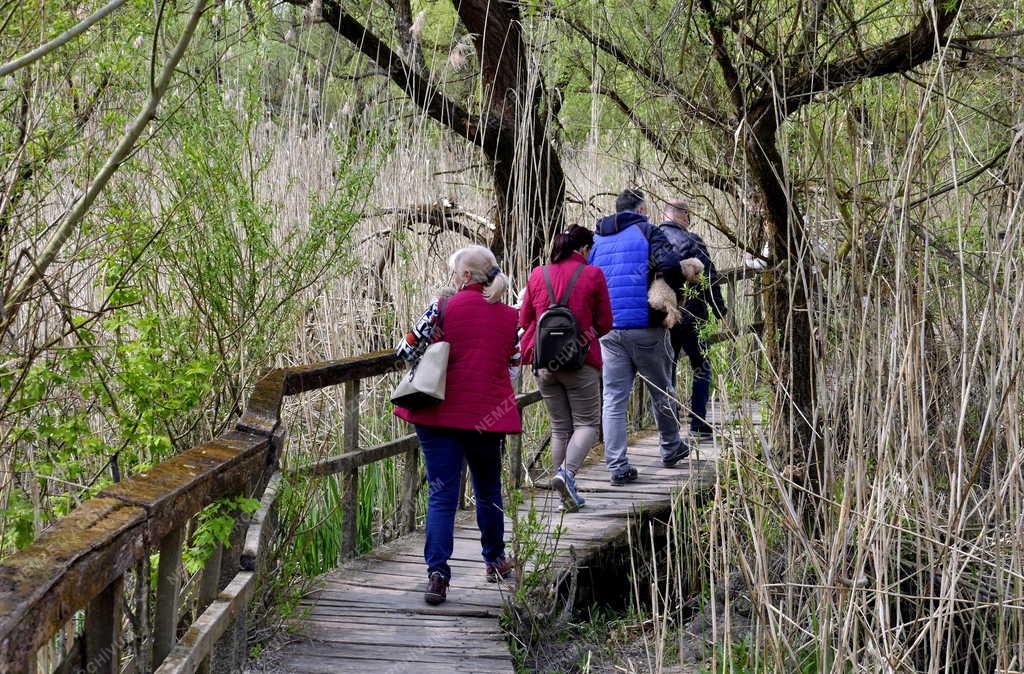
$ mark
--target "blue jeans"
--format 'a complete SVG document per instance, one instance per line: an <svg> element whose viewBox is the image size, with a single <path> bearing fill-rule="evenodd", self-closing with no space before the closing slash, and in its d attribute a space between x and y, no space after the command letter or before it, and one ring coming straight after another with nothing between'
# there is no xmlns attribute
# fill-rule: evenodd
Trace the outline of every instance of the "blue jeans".
<svg viewBox="0 0 1024 674"><path fill-rule="evenodd" d="M415 425L415 429L423 450L429 490L424 557L428 567L428 574L438 571L447 579L451 579L451 570L448 564L453 552L455 515L457 510L463 460L467 462L471 474L476 503L477 523L481 533L482 554L485 563L496 563L504 557L504 534L503 505L501 491L501 456L504 434Z"/></svg>
<svg viewBox="0 0 1024 674"><path fill-rule="evenodd" d="M691 323L680 323L671 330L671 339L674 355L672 378L674 383L676 372L676 366L681 352L686 352L693 373L691 399L690 428L693 432L710 431L711 427L706 420L712 380L712 367L706 356L708 345L699 336L697 326Z"/></svg>
<svg viewBox="0 0 1024 674"><path fill-rule="evenodd" d="M629 468L627 453L627 406L637 373L649 380L648 388L655 420L659 430L662 457L667 457L678 449L682 441L679 434L678 407L671 378L673 357L667 329L662 328L613 330L600 339L603 363L603 401L602 420L606 465L612 475L619 474Z"/></svg>

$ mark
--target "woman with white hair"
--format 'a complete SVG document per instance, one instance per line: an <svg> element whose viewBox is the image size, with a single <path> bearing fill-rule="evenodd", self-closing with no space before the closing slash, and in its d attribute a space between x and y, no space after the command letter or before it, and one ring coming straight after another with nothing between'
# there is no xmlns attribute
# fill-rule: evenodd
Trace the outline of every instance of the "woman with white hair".
<svg viewBox="0 0 1024 674"><path fill-rule="evenodd" d="M453 551L455 519L463 460L468 464L472 478L487 580L495 582L511 577L514 565L505 555L503 508L501 489L501 453L506 433L521 433L521 421L511 381L519 373L519 352L516 310L500 301L510 282L500 270L492 251L476 245L457 250L448 260L453 286L434 301L398 347L398 356L415 362L431 343L443 337L450 345L444 401L415 411L396 406L395 415L413 424L423 450L429 490L424 553L428 575L425 602L435 605L445 601L452 571L448 563Z"/></svg>

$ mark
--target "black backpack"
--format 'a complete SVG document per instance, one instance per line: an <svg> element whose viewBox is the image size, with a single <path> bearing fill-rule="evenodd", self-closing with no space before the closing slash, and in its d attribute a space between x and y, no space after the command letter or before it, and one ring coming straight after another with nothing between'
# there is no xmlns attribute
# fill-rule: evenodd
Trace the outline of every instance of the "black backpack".
<svg viewBox="0 0 1024 674"><path fill-rule="evenodd" d="M548 268L544 265L543 272L550 304L548 309L540 316L537 323L533 365L533 370L546 369L553 371L568 371L582 369L590 344L580 333L578 321L567 305L573 288L585 265L581 263L573 273L561 301L556 300Z"/></svg>

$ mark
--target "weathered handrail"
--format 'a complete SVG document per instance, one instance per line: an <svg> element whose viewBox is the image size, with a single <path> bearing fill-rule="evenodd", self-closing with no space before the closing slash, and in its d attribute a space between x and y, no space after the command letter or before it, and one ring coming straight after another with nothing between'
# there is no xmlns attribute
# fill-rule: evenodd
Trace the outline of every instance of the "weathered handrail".
<svg viewBox="0 0 1024 674"><path fill-rule="evenodd" d="M255 591L272 534L281 477L276 468L287 436L280 419L284 398L332 386L343 385L343 454L295 469L309 476L340 475L342 486L342 556L355 554L355 511L359 467L387 458L405 454L401 519L404 530L414 529L419 484L418 443L412 434L367 449L358 446L360 380L399 371L403 365L392 351L382 351L352 358L271 370L256 383L246 406L233 429L177 455L145 472L109 487L48 528L33 544L0 562L0 672L36 674L36 653L84 609L84 633L64 645L68 652L55 671L120 672L124 575L138 569L152 551L160 550L152 652L139 652L133 669L167 674L196 671L205 667L219 640L227 639ZM180 618L181 580L178 568L189 522L205 507L222 498L241 494L260 497L260 507L230 549L217 550L203 570L198 592L200 615L179 641L176 636ZM735 305L737 282L756 276L758 270L739 268L721 271L731 306ZM516 435L509 441L515 486L522 484L522 442ZM148 579L139 574L137 583L147 583L136 621L148 620ZM540 392L532 391L516 397L520 410L540 401ZM730 336L740 334L732 317Z"/></svg>
<svg viewBox="0 0 1024 674"><path fill-rule="evenodd" d="M337 464L338 471L352 478L359 466L405 451L413 454L418 447L405 441L359 451L355 445L358 431L358 406L351 393L358 395L359 380L396 371L402 366L392 351L383 351L363 356L270 371L258 381L234 429L175 456L144 473L112 485L43 532L33 544L0 562L0 672L34 672L34 654L82 609L86 611L86 636L72 648L86 651L74 654L81 668L91 672L117 671L118 649L110 644L120 632L120 609L124 575L153 550L162 550L163 567L180 558L182 535L189 521L205 507L221 498L245 493L264 496L263 486L274 471L285 437L280 423L283 398L340 384L346 388L346 437L352 448ZM181 585L177 570L163 569L159 575L156 617L158 628L153 664L158 664L173 647L178 615L178 591ZM231 566L252 565L252 560L241 554L232 564L225 560L225 569L205 570L232 579ZM349 555L354 551L354 541L346 541ZM347 493L355 497L354 483L349 483Z"/></svg>

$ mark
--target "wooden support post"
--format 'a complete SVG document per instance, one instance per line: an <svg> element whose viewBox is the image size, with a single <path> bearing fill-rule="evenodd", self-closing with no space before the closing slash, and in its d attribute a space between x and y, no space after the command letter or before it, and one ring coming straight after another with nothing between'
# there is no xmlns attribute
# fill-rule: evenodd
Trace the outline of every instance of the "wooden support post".
<svg viewBox="0 0 1024 674"><path fill-rule="evenodd" d="M759 277L752 279L751 283L753 287L752 292L754 309L753 310L753 320L756 324L764 322L764 294L765 290L764 285Z"/></svg>
<svg viewBox="0 0 1024 674"><path fill-rule="evenodd" d="M220 571L223 554L223 546L217 542L214 549L206 563L203 570L200 582L199 595L199 614L216 598L219 591Z"/></svg>
<svg viewBox="0 0 1024 674"><path fill-rule="evenodd" d="M737 306L736 301L737 291L735 278L730 277L726 287L726 305L728 309L727 322L729 328L729 332L734 334L738 328L736 312Z"/></svg>
<svg viewBox="0 0 1024 674"><path fill-rule="evenodd" d="M210 671L215 674L235 674L240 671L245 660L247 649L246 631L247 627L247 608L243 606L215 645L210 660ZM231 536L231 544L222 550L218 588L221 592L233 581L240 568L240 563L247 527L248 516L242 515L233 530ZM256 477L245 489L246 494L251 494Z"/></svg>
<svg viewBox="0 0 1024 674"><path fill-rule="evenodd" d="M419 449L415 448L405 453L402 495L402 508L400 526L403 531L410 532L415 530L418 493L420 483L418 462L419 458Z"/></svg>
<svg viewBox="0 0 1024 674"><path fill-rule="evenodd" d="M119 577L91 601L86 611L85 622L85 656L84 671L96 674L118 674L120 663L120 641L121 637L123 578Z"/></svg>
<svg viewBox="0 0 1024 674"><path fill-rule="evenodd" d="M468 478L468 465L465 459L463 459L460 475L459 498L458 508L463 511L467 506L466 497Z"/></svg>
<svg viewBox="0 0 1024 674"><path fill-rule="evenodd" d="M521 434L514 434L507 437L507 444L509 451L512 476L512 486L517 489L521 488L523 480L522 438Z"/></svg>
<svg viewBox="0 0 1024 674"><path fill-rule="evenodd" d="M152 653L150 647L152 635L150 628L150 576L149 555L143 555L135 565L134 573L135 577L134 604L134 611L136 622L133 647L137 671L142 672L149 672L153 670L150 665Z"/></svg>
<svg viewBox="0 0 1024 674"><path fill-rule="evenodd" d="M634 416L633 420L634 432L639 432L644 429L647 390L647 383L643 381L640 385L636 386L636 394L634 400Z"/></svg>
<svg viewBox="0 0 1024 674"><path fill-rule="evenodd" d="M199 601L197 613L201 614L217 597L219 590L220 572L223 553L223 546L217 542L214 549L203 570L200 582L199 595ZM208 674L210 670L210 657L206 656L200 664L197 670L200 674Z"/></svg>
<svg viewBox="0 0 1024 674"><path fill-rule="evenodd" d="M514 434L510 436L506 436L507 440L506 445L509 451L510 458L511 480L513 488L518 489L522 487L523 468L522 445L522 434ZM522 392L522 375L514 382L514 391L517 396ZM520 415L522 415L524 410L520 408Z"/></svg>
<svg viewBox="0 0 1024 674"><path fill-rule="evenodd" d="M353 557L356 552L358 530L358 466L352 466L341 473L342 486L342 530L341 553L342 560ZM343 453L350 453L358 450L359 430L359 409L360 381L356 379L344 383L343 412Z"/></svg>
<svg viewBox="0 0 1024 674"><path fill-rule="evenodd" d="M157 602L155 614L153 648L153 666L158 667L174 646L176 639L180 576L180 566L182 549L183 527L178 527L167 534L161 542L159 551L160 555L157 577Z"/></svg>

